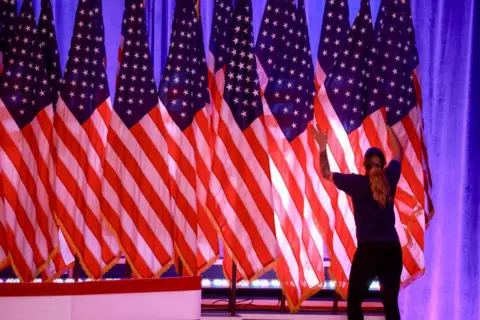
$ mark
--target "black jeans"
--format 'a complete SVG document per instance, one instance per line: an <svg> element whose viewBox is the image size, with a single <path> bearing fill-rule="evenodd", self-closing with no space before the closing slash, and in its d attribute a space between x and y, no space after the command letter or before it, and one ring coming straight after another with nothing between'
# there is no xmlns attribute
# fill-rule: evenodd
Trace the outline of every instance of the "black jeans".
<svg viewBox="0 0 480 320"><path fill-rule="evenodd" d="M400 280L402 269L402 255L401 246L399 242L372 243L360 243L354 257L350 274L348 294L348 320L360 320L364 319L361 305L364 300L372 281L377 277L380 283L381 289L382 300L385 312L386 320L400 320L400 315L398 305L398 298L400 287Z"/></svg>

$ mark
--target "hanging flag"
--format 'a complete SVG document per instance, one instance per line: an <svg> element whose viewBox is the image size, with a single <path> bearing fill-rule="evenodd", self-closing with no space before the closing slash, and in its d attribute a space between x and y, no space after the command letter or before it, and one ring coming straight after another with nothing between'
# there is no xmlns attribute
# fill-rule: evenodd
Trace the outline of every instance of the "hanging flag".
<svg viewBox="0 0 480 320"><path fill-rule="evenodd" d="M4 66L4 55L8 49L10 36L13 32L13 29L16 24L14 20L16 16L16 0L4 0L0 2L0 76L2 75ZM3 191L1 166L0 169L0 270L10 265L8 257L8 251L6 235L5 213L3 208ZM0 145L0 157L2 157L3 151Z"/></svg>
<svg viewBox="0 0 480 320"><path fill-rule="evenodd" d="M234 8L232 0L216 0L214 6L212 26L207 63L209 71L209 85L212 98L214 104L221 105L223 92L225 83L225 67L229 56L231 41L231 37L232 27ZM216 114L211 117L218 120L218 115L216 112L215 108L211 111ZM216 120L212 120L214 126Z"/></svg>
<svg viewBox="0 0 480 320"><path fill-rule="evenodd" d="M201 274L217 261L219 257L219 241L217 233L214 226L211 222L206 203L206 195L202 193L201 198L202 207L197 212L197 274ZM208 108L209 120L211 126L212 124L212 110L213 104L209 104ZM196 12L197 18L200 18L200 0L196 0ZM203 180L204 188L208 188L208 180L204 181ZM211 144L213 140L214 132L211 132L212 135L210 139ZM210 87L210 72L208 75L208 82ZM206 175L202 178L208 179L208 175ZM210 151L212 151L212 146L210 145Z"/></svg>
<svg viewBox="0 0 480 320"><path fill-rule="evenodd" d="M2 178L2 169L0 164L0 272L7 267L10 266L10 262L8 254L9 253L8 244L6 233L6 218L4 208L4 198ZM0 145L0 159L6 156L5 155Z"/></svg>
<svg viewBox="0 0 480 320"><path fill-rule="evenodd" d="M423 125L420 90L417 76L415 72L419 62L410 10L409 2L397 2L383 1L380 10L376 26L375 34L372 40L371 75L369 83L369 92L365 104L366 109L369 114L381 109L386 111L387 125L391 126L398 138L404 153L402 164L402 174L397 188L395 205L398 211L397 222L401 227L401 231L406 232L408 240L402 243L403 261L402 283L407 284L422 275L425 269L424 256L424 236L426 220L433 212L429 191L431 187L426 150L423 140Z"/></svg>
<svg viewBox="0 0 480 320"><path fill-rule="evenodd" d="M174 236L174 242L175 248L188 274L197 274L197 228L198 218L207 216L198 212L205 210L211 163L211 129L209 119L210 114L209 109L208 74L203 44L201 23L196 13L194 0L178 0L176 4L169 53L159 88L163 121L167 129L167 140L169 156L168 166L171 177L170 190L172 197L171 212L175 221Z"/></svg>
<svg viewBox="0 0 480 320"><path fill-rule="evenodd" d="M277 256L277 245L275 235L272 199L272 190L269 165L267 140L264 123L259 83L256 71L254 48L251 0L238 0L234 11L231 39L224 45L230 49L225 56L226 67L225 72L225 85L222 104L215 103L215 109L219 117L218 122L214 124L214 131L218 133L215 140L209 198L215 199L215 205L209 206L229 254L236 264L240 273L245 280L250 280L261 275L266 270L271 267Z"/></svg>
<svg viewBox="0 0 480 320"><path fill-rule="evenodd" d="M0 133L3 152L1 159L6 234L11 263L18 278L22 281L32 281L43 269L58 249L58 231L53 215L54 195L53 191L54 175L54 164L52 155L53 125L53 107L50 99L48 82L43 57L39 45L39 41L32 1L25 0L22 6L17 29L13 37L0 88Z"/></svg>
<svg viewBox="0 0 480 320"><path fill-rule="evenodd" d="M319 104L316 110L316 119L321 129L329 132L329 141L328 146L329 162L333 171L345 173L363 173L363 155L371 146L382 147L381 139L369 140L365 131L371 128L364 123L384 122L381 112L374 115L375 119L364 120L363 103L366 92L369 74L365 71L371 61L367 60L369 52L369 40L371 36L373 27L369 0L362 0L360 9L352 26L347 34L345 39L337 38L326 31L322 36L318 59L318 65L328 71L323 85L317 71L317 80L320 84L318 99ZM336 281L336 291L345 298L348 290L348 279L356 247L356 232L351 199L330 184L326 189L332 202L334 214L330 218L330 225L334 227L329 230L330 236L326 239L331 261L331 275ZM332 21L338 24L338 28L343 28L347 25L327 16L324 26L324 31ZM342 17L346 13L343 7L337 6L337 13L332 16ZM332 65L328 55L324 56L322 52L332 52L337 55ZM339 50L336 43L343 43Z"/></svg>
<svg viewBox="0 0 480 320"><path fill-rule="evenodd" d="M169 210L170 204L167 143L165 138L166 130L161 118L156 87L148 44L143 0L126 0L124 9L117 90L107 141L102 189L102 210L118 240L135 276L145 278L157 277L170 266L174 255L174 250L172 238L173 220Z"/></svg>
<svg viewBox="0 0 480 320"><path fill-rule="evenodd" d="M277 215L275 228L280 254L276 271L289 305L290 310L295 311L299 309L302 302L321 289L324 281L323 262L323 240L314 218L313 213L327 210L320 199L324 195L319 175L319 150L307 128L314 121L313 100L315 93L312 61L303 3L300 11L291 0L269 0L266 6L257 43L258 70L263 100L274 197L274 209Z"/></svg>
<svg viewBox="0 0 480 320"><path fill-rule="evenodd" d="M58 96L60 87L61 73L60 61L56 36L52 6L50 0L42 0L41 5L40 20L38 26L40 45L41 51L44 58L45 65L49 82L51 100L54 104L58 100ZM59 250L49 263L42 275L43 281L50 281L64 274L73 264L75 259L60 229L59 234Z"/></svg>
<svg viewBox="0 0 480 320"><path fill-rule="evenodd" d="M103 62L105 57L103 20L101 0L83 0L78 3L74 31L60 96L56 106L55 121L57 156L56 166L57 176L55 187L57 198L56 214L60 225L70 245L74 249L85 272L90 278L99 278L118 262L120 251L117 241L102 219L100 206L101 192L101 183L103 176L103 166L108 128L111 117L111 106L109 90Z"/></svg>
<svg viewBox="0 0 480 320"><path fill-rule="evenodd" d="M58 49L52 5L50 0L41 0L41 9L38 27L40 38L41 40L40 45L42 49L42 52L45 58L45 63L49 80L49 83L51 90L52 101L56 103L60 89L60 83L62 76L59 53Z"/></svg>
<svg viewBox="0 0 480 320"><path fill-rule="evenodd" d="M15 24L16 16L16 0L2 0L0 3L0 76L3 72L4 64L4 56L9 49L11 42L11 35L13 34L16 23Z"/></svg>
<svg viewBox="0 0 480 320"><path fill-rule="evenodd" d="M208 77L209 86L211 97L211 115L210 119L212 127L212 144L217 133L214 128L218 128L219 115L217 111L217 107L221 106L223 93L225 82L225 68L229 53L229 48L231 41L232 22L234 7L232 0L215 0L214 8L208 55L207 54ZM228 251L228 247L223 246L223 271L225 276L228 280L232 280L232 270L233 262L231 256ZM211 210L219 205L216 203L214 197L210 196L207 202L207 207ZM241 273L237 273L236 281L240 281L242 277Z"/></svg>
<svg viewBox="0 0 480 320"><path fill-rule="evenodd" d="M350 27L348 0L335 0L331 1L326 1L324 11L322 23L320 40L317 57L316 74L315 81L318 90L323 84L335 61L342 53L342 49L345 42L347 40Z"/></svg>

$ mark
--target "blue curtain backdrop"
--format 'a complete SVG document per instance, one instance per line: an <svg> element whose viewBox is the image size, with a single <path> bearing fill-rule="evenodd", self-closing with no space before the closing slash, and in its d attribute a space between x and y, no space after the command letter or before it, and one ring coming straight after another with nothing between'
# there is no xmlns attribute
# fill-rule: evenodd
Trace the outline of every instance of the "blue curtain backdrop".
<svg viewBox="0 0 480 320"><path fill-rule="evenodd" d="M474 78L480 75L480 0L411 0L417 41L421 62L421 82L423 93L425 128L434 183L434 202L436 206L436 214L426 235L426 248L425 255L427 270L426 275L401 293L401 306L403 319L461 320L480 319L480 172L477 168L480 162L480 82ZM146 0L148 27L156 77L158 83L166 58L175 0ZM103 0L109 81L112 95L114 94L114 83L121 22L123 11L123 0ZM62 65L65 66L72 33L77 0L52 0L53 4ZM311 44L314 58L317 52L325 0L306 0ZM214 0L201 0L201 11L206 49L208 47ZM258 32L266 0L253 0L254 28ZM349 0L351 21L360 7L360 0ZM381 0L371 0L372 12L375 19ZM38 16L40 0L34 0Z"/></svg>

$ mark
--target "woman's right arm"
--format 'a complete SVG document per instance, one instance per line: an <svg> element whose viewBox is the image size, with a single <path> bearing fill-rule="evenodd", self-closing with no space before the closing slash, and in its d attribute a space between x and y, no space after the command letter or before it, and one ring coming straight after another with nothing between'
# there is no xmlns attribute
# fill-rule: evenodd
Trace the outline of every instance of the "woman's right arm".
<svg viewBox="0 0 480 320"><path fill-rule="evenodd" d="M324 178L331 181L333 180L333 175L330 169L327 152L326 149L322 151L320 151L320 165L321 171L323 178Z"/></svg>
<svg viewBox="0 0 480 320"><path fill-rule="evenodd" d="M318 126L315 128L312 124L309 129L313 135L319 147L320 151L320 165L321 171L323 178L328 179L326 180L333 181L333 176L329 164L327 152L328 132L325 134L323 134Z"/></svg>
<svg viewBox="0 0 480 320"><path fill-rule="evenodd" d="M387 125L387 128L389 143L392 150L392 159L398 161L400 164L402 160L402 151L400 145L396 136L391 127Z"/></svg>

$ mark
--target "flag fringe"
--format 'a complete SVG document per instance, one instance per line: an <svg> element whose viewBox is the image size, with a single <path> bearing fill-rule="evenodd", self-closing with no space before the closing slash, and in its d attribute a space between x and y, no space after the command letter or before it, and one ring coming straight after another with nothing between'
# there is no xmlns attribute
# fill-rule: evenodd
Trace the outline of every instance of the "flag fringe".
<svg viewBox="0 0 480 320"><path fill-rule="evenodd" d="M65 238L67 242L73 250L77 257L79 262L87 276L92 279L99 279L116 265L120 259L120 253L118 254L102 268L101 267L99 278L95 277L85 263L81 254L70 235L61 221L56 212L55 213L54 217Z"/></svg>
<svg viewBox="0 0 480 320"><path fill-rule="evenodd" d="M142 276L133 263L131 258L127 252L124 248L116 231L101 210L100 213L102 220L110 231L111 231L117 242L120 248L120 252L124 254L125 258L129 265L135 278L142 279L146 277ZM173 258L169 258L171 259L157 272L153 274L151 278L155 278L159 277L172 266L173 262ZM114 263L116 264L119 262L117 261Z"/></svg>

